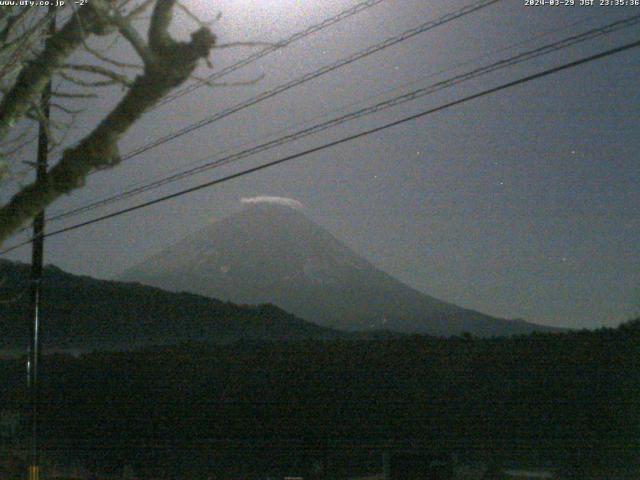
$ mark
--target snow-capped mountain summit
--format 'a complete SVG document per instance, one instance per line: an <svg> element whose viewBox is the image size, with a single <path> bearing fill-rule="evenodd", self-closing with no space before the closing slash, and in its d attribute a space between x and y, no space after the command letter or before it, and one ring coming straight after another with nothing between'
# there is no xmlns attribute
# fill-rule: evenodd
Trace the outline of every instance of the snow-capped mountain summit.
<svg viewBox="0 0 640 480"><path fill-rule="evenodd" d="M465 332L483 336L519 334L547 328L525 322L498 319L444 302L417 291L377 268L354 252L306 216L298 202L270 197L258 197L242 202L247 205L239 212L209 225L124 273L120 278L175 291L187 291L237 303L251 304L272 303L300 317L318 324L349 330L385 329L394 331L449 335Z"/></svg>

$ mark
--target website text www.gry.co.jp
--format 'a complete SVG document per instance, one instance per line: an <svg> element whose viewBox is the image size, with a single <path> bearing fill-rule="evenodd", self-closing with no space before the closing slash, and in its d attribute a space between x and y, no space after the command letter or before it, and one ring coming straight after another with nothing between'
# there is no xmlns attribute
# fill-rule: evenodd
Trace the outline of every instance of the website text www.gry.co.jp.
<svg viewBox="0 0 640 480"><path fill-rule="evenodd" d="M0 0L0 6L25 6L29 7L48 6L53 6L60 7L66 4L66 0Z"/></svg>

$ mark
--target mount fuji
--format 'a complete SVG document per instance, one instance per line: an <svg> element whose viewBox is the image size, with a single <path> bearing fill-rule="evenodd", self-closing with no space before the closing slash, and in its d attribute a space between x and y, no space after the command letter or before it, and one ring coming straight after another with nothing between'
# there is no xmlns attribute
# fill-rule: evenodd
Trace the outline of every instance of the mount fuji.
<svg viewBox="0 0 640 480"><path fill-rule="evenodd" d="M258 304L271 303L304 319L320 325L350 331L385 330L446 336L467 332L481 337L524 334L536 331L550 331L554 329L518 320L500 319L442 301L414 289L372 265L304 215L301 206L293 199L259 198L247 200L244 209L224 219L214 222L123 273L120 280L134 281L172 291L185 291L243 304Z"/></svg>

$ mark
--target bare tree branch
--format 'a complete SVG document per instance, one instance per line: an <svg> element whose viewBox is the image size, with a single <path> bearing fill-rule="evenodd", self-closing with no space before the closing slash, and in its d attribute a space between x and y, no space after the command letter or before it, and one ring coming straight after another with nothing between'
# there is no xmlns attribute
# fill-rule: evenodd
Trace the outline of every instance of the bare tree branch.
<svg viewBox="0 0 640 480"><path fill-rule="evenodd" d="M62 68L88 73L105 77L113 81L110 84L119 83L127 87L131 87L133 85L133 81L127 77L112 70L96 65L87 65L67 64Z"/></svg>
<svg viewBox="0 0 640 480"><path fill-rule="evenodd" d="M94 93L72 92L68 92L56 90L51 93L52 97L65 98L72 98L81 99L96 98L99 96Z"/></svg>
<svg viewBox="0 0 640 480"><path fill-rule="evenodd" d="M79 14L72 17L63 28L50 38L42 52L25 67L21 71L17 80L8 94L3 97L0 106L0 140L3 139L20 118L25 115L33 100L41 95L53 72L59 68L70 54L82 43L84 32L88 30L92 33L99 34L105 33L104 19L110 9L104 0L93 0L89 4L79 9Z"/></svg>
<svg viewBox="0 0 640 480"><path fill-rule="evenodd" d="M198 81L198 83L211 87L227 87L244 86L253 85L263 79L265 75L262 74L251 80L242 81L222 82L212 82L211 80L194 75L191 76L191 78Z"/></svg>
<svg viewBox="0 0 640 480"><path fill-rule="evenodd" d="M172 9L177 0L157 0L157 3L152 14L148 35L151 49L157 54L161 52L166 48L170 48L175 43L171 37L168 30L172 19Z"/></svg>
<svg viewBox="0 0 640 480"><path fill-rule="evenodd" d="M67 115L74 116L84 112L87 109L72 109L66 106L62 105L58 103L52 102L50 105L51 109L55 109L67 114Z"/></svg>
<svg viewBox="0 0 640 480"><path fill-rule="evenodd" d="M0 242L4 241L22 225L59 197L83 185L86 177L92 171L113 167L119 163L118 141L139 118L174 88L180 85L191 76L200 59L206 59L215 44L215 37L209 29L204 27L193 33L189 42L180 42L173 39L168 32L174 0L157 0L152 15L148 36L149 54L144 59L144 72L136 78L131 87L115 108L103 119L95 129L75 146L65 150L60 161L50 171L45 181L35 182L25 187L0 209ZM74 28L68 25L51 40L56 40L55 47L45 48L54 59L43 58L43 65L28 67L40 78L48 79L54 69L62 67L65 57L82 42L81 29L76 20ZM4 109L0 119L0 127L8 131L12 119L18 118L22 105L14 104L11 115L6 115ZM28 83L21 73L21 81L27 91L21 94L26 98L31 98L41 91L38 81ZM109 9L108 19L118 18L127 21ZM82 19L84 26L95 20L89 15ZM123 36L126 30L116 21L116 25ZM91 0L94 6L102 0Z"/></svg>
<svg viewBox="0 0 640 480"><path fill-rule="evenodd" d="M126 69L141 70L144 68L142 65L123 62L114 59L107 56L103 53L93 48L85 43L83 46L85 50L97 59L114 66L120 68Z"/></svg>
<svg viewBox="0 0 640 480"><path fill-rule="evenodd" d="M11 33L16 25L23 20L26 15L28 14L29 10L27 7L24 7L15 14L11 16L6 19L6 23L0 32L0 42L6 45L9 39Z"/></svg>
<svg viewBox="0 0 640 480"><path fill-rule="evenodd" d="M117 27L121 34L132 46L144 62L146 64L155 62L152 52L149 48L144 40L137 31L126 18L123 18L117 11L112 14L112 20Z"/></svg>
<svg viewBox="0 0 640 480"><path fill-rule="evenodd" d="M133 19L137 17L146 11L153 4L153 0L145 0L139 5L130 12L127 15L127 19Z"/></svg>
<svg viewBox="0 0 640 480"><path fill-rule="evenodd" d="M112 86L116 84L121 84L124 86L131 86L132 82L122 83L113 79L99 80L89 80L65 73L63 70L58 73L60 77L72 84L83 87L98 88L104 87L108 87Z"/></svg>
<svg viewBox="0 0 640 480"><path fill-rule="evenodd" d="M221 18L220 12L213 20L209 21L205 21L201 20L198 16L191 12L189 8L181 2L177 0L176 4L178 8L184 12L187 16L189 18L200 27L211 27L215 23Z"/></svg>
<svg viewBox="0 0 640 480"><path fill-rule="evenodd" d="M5 157L9 157L23 150L27 146L36 140L37 140L37 136L33 135L33 136L28 137L16 144L13 139L11 142L5 144L0 151L0 158ZM10 149L7 149L8 146L14 144Z"/></svg>
<svg viewBox="0 0 640 480"><path fill-rule="evenodd" d="M223 44L218 44L213 48L218 49L235 48L242 47L246 47L269 46L274 46L274 43L266 42L232 42Z"/></svg>

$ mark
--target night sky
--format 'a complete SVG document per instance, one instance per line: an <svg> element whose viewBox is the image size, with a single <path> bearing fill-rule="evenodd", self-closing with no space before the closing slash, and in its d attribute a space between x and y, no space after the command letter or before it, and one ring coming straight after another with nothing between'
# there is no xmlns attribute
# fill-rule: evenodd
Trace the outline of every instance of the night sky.
<svg viewBox="0 0 640 480"><path fill-rule="evenodd" d="M640 313L640 221L639 48L457 106L424 118L227 183L47 240L45 260L71 272L108 279L188 234L241 208L240 198L261 195L287 197L301 202L307 215L375 265L413 287L441 299L493 315L567 327L614 326ZM526 7L523 0L505 0L345 67L127 161L115 169L93 175L85 188L53 205L47 212L57 213L188 167L207 157L244 148L395 95L639 12L640 7ZM120 143L125 153L158 137L408 29L473 2L461 1L388 0L223 78L227 81L246 81L265 75L253 85L200 88L151 112ZM56 229L314 146L439 105L537 71L638 39L637 26L514 67L508 68L403 105L80 216L47 225ZM224 14L213 28L222 43L243 40L275 42L355 4L357 0L216 0L187 0L193 11L205 19ZM74 135L79 139L122 94L117 87L94 101ZM217 50L211 57L215 69L228 65L262 47ZM181 16L174 30L184 36L196 27ZM7 257L28 260L28 246ZM122 58L131 58L122 42L114 47ZM204 66L198 74L212 73ZM6 247L24 237L16 236Z"/></svg>

